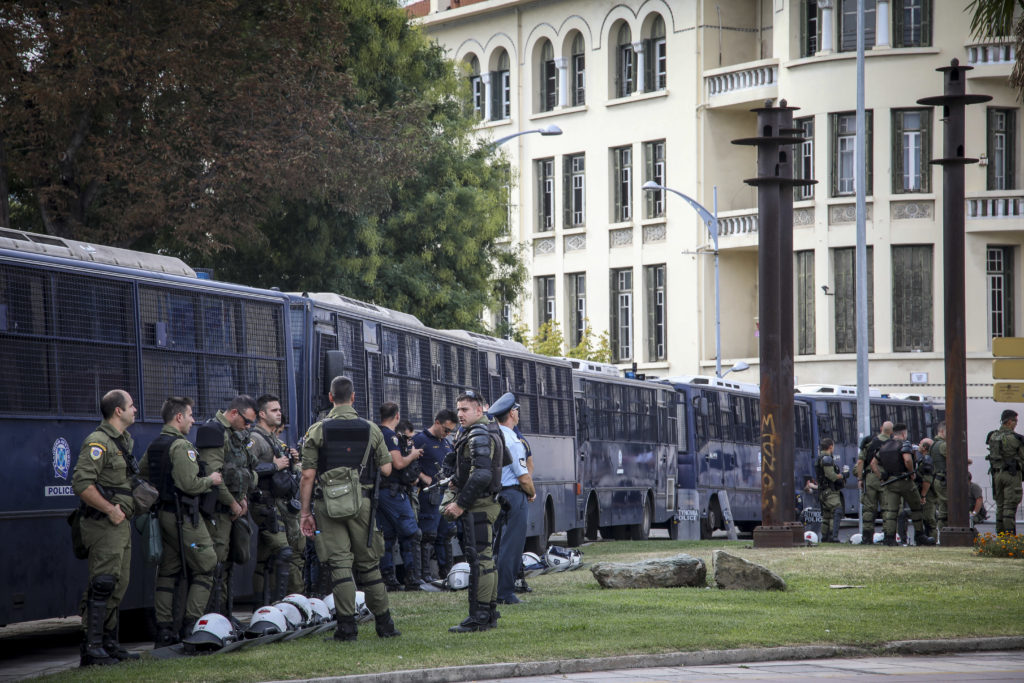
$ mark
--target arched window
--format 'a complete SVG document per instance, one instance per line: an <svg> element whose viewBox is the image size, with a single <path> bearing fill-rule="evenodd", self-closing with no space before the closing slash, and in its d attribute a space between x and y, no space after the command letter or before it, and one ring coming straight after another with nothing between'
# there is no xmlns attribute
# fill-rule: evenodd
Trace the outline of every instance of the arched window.
<svg viewBox="0 0 1024 683"><path fill-rule="evenodd" d="M667 82L667 58L665 34L665 24L663 18L657 14L651 24L650 35L644 42L645 61L644 78L645 91L665 90Z"/></svg>
<svg viewBox="0 0 1024 683"><path fill-rule="evenodd" d="M539 100L539 111L550 111L554 109L558 101L557 93L558 73L555 65L553 48L550 41L544 41L541 51L539 81L540 85Z"/></svg>
<svg viewBox="0 0 1024 683"><path fill-rule="evenodd" d="M497 69L492 73L491 84L492 103L491 110L491 116L492 120L510 119L511 110L510 61L506 50L501 50L496 63Z"/></svg>
<svg viewBox="0 0 1024 683"><path fill-rule="evenodd" d="M572 43L571 52L571 82L572 106L581 106L585 104L585 64L584 41L581 33L577 33Z"/></svg>
<svg viewBox="0 0 1024 683"><path fill-rule="evenodd" d="M615 97L628 97L635 89L635 80L636 74L635 55L632 44L631 33L629 26L623 22L617 33L616 46Z"/></svg>
<svg viewBox="0 0 1024 683"><path fill-rule="evenodd" d="M479 61L476 56L470 55L465 61L467 69L469 73L469 80L471 91L472 105L475 113L482 118L485 114L485 99L484 85L480 73L480 68Z"/></svg>

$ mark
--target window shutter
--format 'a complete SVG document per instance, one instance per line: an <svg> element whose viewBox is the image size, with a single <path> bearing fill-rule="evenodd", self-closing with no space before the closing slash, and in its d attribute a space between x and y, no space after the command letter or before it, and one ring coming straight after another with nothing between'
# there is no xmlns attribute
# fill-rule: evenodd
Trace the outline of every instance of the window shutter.
<svg viewBox="0 0 1024 683"><path fill-rule="evenodd" d="M865 125L866 129L865 133L866 155L867 164L866 173L866 181L865 196L873 196L873 111L865 111Z"/></svg>
<svg viewBox="0 0 1024 683"><path fill-rule="evenodd" d="M904 144L903 135L904 131L903 120L903 110L892 110L891 158L893 171L892 176L892 193L902 193L906 191L904 185L904 174L905 170L903 165L904 157Z"/></svg>
<svg viewBox="0 0 1024 683"><path fill-rule="evenodd" d="M929 48L932 44L932 37L931 33L932 29L932 0L923 0L922 5L921 34L921 39L920 46Z"/></svg>
<svg viewBox="0 0 1024 683"><path fill-rule="evenodd" d="M831 196L834 197L838 196L839 172L839 148L838 144L839 134L838 128L839 122L839 115L835 114L829 114L830 126L830 159L831 181Z"/></svg>
<svg viewBox="0 0 1024 683"><path fill-rule="evenodd" d="M1005 112L1006 140L1006 148L1005 152L1006 160L1006 166L1005 173L1007 189L1017 189L1015 173L1017 148L1018 145L1016 135L1016 118L1017 110L1008 110Z"/></svg>
<svg viewBox="0 0 1024 683"><path fill-rule="evenodd" d="M562 156L563 172L563 228L568 228L573 226L572 215L572 156Z"/></svg>
<svg viewBox="0 0 1024 683"><path fill-rule="evenodd" d="M501 120L503 117L501 71L492 71L490 74L490 80L491 120Z"/></svg>
<svg viewBox="0 0 1024 683"><path fill-rule="evenodd" d="M612 356L611 361L615 363L618 359L618 330L617 313L618 309L617 294L617 272L613 269L610 273L609 294L610 292L609 319L609 345L612 350Z"/></svg>
<svg viewBox="0 0 1024 683"><path fill-rule="evenodd" d="M649 142L643 143L644 157L644 178L645 182L654 179L654 165L655 143ZM645 218L651 218L655 216L655 192L649 191L644 191L645 209Z"/></svg>
<svg viewBox="0 0 1024 683"><path fill-rule="evenodd" d="M612 177L613 191L613 211L612 222L617 222L621 220L621 213L623 197L622 198L620 178L622 171L620 150L612 149L613 165Z"/></svg>
<svg viewBox="0 0 1024 683"><path fill-rule="evenodd" d="M647 356L647 361L653 361L657 360L655 317L656 302L655 295L655 266L646 266L644 269L645 291L646 327L646 334L648 343Z"/></svg>
<svg viewBox="0 0 1024 683"><path fill-rule="evenodd" d="M992 108L987 108L986 113L986 139L987 155L989 162L986 167L986 189L991 190L995 188L996 181L995 178L996 173L995 156L995 133L996 111Z"/></svg>
<svg viewBox="0 0 1024 683"><path fill-rule="evenodd" d="M545 231L544 210L544 160L536 160L534 164L536 180L535 182L536 202L536 223L535 232Z"/></svg>
<svg viewBox="0 0 1024 683"><path fill-rule="evenodd" d="M922 111L922 117L921 146L922 150L921 187L921 192L930 192L931 188L930 179L931 175L932 145L932 137L931 133L933 113L933 109L930 108Z"/></svg>
<svg viewBox="0 0 1024 683"><path fill-rule="evenodd" d="M644 71L643 78L645 92L652 92L655 88L655 81L654 77L656 65L656 56L654 52L654 47L655 41L651 39L645 39L643 42L644 58Z"/></svg>

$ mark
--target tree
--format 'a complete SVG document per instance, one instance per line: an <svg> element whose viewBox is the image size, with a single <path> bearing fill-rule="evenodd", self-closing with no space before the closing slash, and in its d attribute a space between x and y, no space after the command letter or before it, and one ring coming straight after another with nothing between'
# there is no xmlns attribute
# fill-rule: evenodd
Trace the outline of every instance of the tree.
<svg viewBox="0 0 1024 683"><path fill-rule="evenodd" d="M559 323L554 320L550 320L543 323L539 326L537 332L532 339L530 345L530 350L536 353L556 357L560 357L564 355L564 337L561 331Z"/></svg>
<svg viewBox="0 0 1024 683"><path fill-rule="evenodd" d="M303 196L350 211L379 201L389 184L403 179L420 150L404 143L420 103L404 102L381 108L359 97L345 68L347 28L333 0L246 2L242 0L116 0L100 3L65 0L20 0L0 6L0 109L5 123L0 155L0 193L6 187L31 227L51 234L139 248L168 246L206 253L258 238L254 227L280 207L280 197ZM1 193L0 219L11 220L8 192Z"/></svg>
<svg viewBox="0 0 1024 683"><path fill-rule="evenodd" d="M1018 90L1018 99L1024 101L1024 0L973 0L965 10L971 15L971 35L976 39L982 40L992 37L1013 36L1015 40L1016 61L1009 80L1010 85Z"/></svg>

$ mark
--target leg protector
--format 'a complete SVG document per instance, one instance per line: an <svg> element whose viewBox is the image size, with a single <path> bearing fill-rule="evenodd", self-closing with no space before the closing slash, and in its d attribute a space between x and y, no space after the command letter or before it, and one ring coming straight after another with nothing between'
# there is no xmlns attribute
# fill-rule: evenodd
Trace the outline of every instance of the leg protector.
<svg viewBox="0 0 1024 683"><path fill-rule="evenodd" d="M379 638L387 638L400 636L402 634L396 628L391 616L390 609L381 615L375 615L375 629Z"/></svg>
<svg viewBox="0 0 1024 683"><path fill-rule="evenodd" d="M104 631L103 644L103 648L111 656L119 661L134 660L140 659L140 655L129 651L122 647L119 641L119 626L116 626L112 629L107 629Z"/></svg>
<svg viewBox="0 0 1024 683"><path fill-rule="evenodd" d="M843 511L841 507L837 507L833 512L833 521L831 535L831 541L837 543L839 542L839 534L840 524L843 517Z"/></svg>
<svg viewBox="0 0 1024 683"><path fill-rule="evenodd" d="M420 543L420 568L422 581L433 581L436 577L432 574L431 563L431 559L433 555L434 545L436 538L436 534L423 534Z"/></svg>
<svg viewBox="0 0 1024 683"><path fill-rule="evenodd" d="M219 613L223 610L221 606L222 600L222 587L224 571L224 567L223 563L218 562L215 567L212 579L212 587L210 593L209 599L205 613L215 612Z"/></svg>
<svg viewBox="0 0 1024 683"><path fill-rule="evenodd" d="M289 579L290 565L293 553L292 548L287 545L279 550L274 557L275 561L274 570L274 590L273 601L281 600L287 593Z"/></svg>
<svg viewBox="0 0 1024 683"><path fill-rule="evenodd" d="M422 532L418 530L408 542L410 552L403 552L403 559L408 558L409 562L405 568L405 588L414 590L418 589L421 583L422 572L421 567L421 554L420 550L422 537Z"/></svg>
<svg viewBox="0 0 1024 683"><path fill-rule="evenodd" d="M333 638L335 641L346 642L356 641L358 636L358 630L355 615L350 615L346 616L337 616L337 626Z"/></svg>
<svg viewBox="0 0 1024 683"><path fill-rule="evenodd" d="M87 604L85 638L81 648L80 666L103 665L117 664L118 660L111 656L103 647L104 631L104 624L106 620L107 604L116 584L114 575L102 574L94 577L90 586Z"/></svg>
<svg viewBox="0 0 1024 683"><path fill-rule="evenodd" d="M173 624L169 623L157 623L157 635L154 644L154 649L170 646L178 642L178 634L174 631Z"/></svg>
<svg viewBox="0 0 1024 683"><path fill-rule="evenodd" d="M381 573L387 592L401 591L403 587L396 577L395 566L391 566L386 568L381 568Z"/></svg>

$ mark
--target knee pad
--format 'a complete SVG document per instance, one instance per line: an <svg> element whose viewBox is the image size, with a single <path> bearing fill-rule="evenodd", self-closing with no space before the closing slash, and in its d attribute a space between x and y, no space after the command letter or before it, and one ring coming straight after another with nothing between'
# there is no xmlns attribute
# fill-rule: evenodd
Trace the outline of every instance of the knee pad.
<svg viewBox="0 0 1024 683"><path fill-rule="evenodd" d="M286 546L278 551L276 555L276 560L280 563L284 563L290 561L293 555L292 547Z"/></svg>
<svg viewBox="0 0 1024 683"><path fill-rule="evenodd" d="M100 574L93 577L91 584L94 598L105 600L112 594L116 584L116 577L109 574Z"/></svg>

